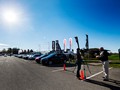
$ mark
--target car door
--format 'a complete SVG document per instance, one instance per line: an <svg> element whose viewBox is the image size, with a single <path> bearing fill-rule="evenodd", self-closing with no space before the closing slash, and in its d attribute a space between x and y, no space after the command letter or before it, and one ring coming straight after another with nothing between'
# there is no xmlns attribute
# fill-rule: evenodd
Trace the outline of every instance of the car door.
<svg viewBox="0 0 120 90"><path fill-rule="evenodd" d="M62 54L58 54L57 57L57 63L61 63L63 61L63 57Z"/></svg>
<svg viewBox="0 0 120 90"><path fill-rule="evenodd" d="M54 62L57 63L59 62L59 55L57 53L54 57Z"/></svg>
<svg viewBox="0 0 120 90"><path fill-rule="evenodd" d="M64 62L65 61L66 63L67 59L66 55L62 54L61 55L60 59L63 64Z"/></svg>

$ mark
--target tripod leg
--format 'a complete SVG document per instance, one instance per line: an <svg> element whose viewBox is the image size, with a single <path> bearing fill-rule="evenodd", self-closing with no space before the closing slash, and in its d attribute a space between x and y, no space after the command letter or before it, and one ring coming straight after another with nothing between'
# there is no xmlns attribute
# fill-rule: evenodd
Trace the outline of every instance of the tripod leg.
<svg viewBox="0 0 120 90"><path fill-rule="evenodd" d="M84 79L86 79L86 75L85 64L84 67Z"/></svg>
<svg viewBox="0 0 120 90"><path fill-rule="evenodd" d="M75 65L73 72L72 70L73 74L76 68L76 66Z"/></svg>
<svg viewBox="0 0 120 90"><path fill-rule="evenodd" d="M88 63L84 61L86 64L89 72L91 75L91 73Z"/></svg>
<svg viewBox="0 0 120 90"><path fill-rule="evenodd" d="M91 72L89 66L85 60L83 61L84 65L86 64L89 72L91 75Z"/></svg>

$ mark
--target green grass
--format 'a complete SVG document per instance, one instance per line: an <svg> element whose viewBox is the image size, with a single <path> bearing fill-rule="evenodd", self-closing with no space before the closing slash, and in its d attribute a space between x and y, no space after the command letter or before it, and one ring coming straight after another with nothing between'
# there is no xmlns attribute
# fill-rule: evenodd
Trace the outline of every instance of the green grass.
<svg viewBox="0 0 120 90"><path fill-rule="evenodd" d="M110 60L110 67L116 68L120 68L120 60L112 59L114 60ZM100 60L84 60L88 63L100 63ZM75 64L75 60L74 59L71 63L70 61L71 64ZM68 61L67 63L69 63Z"/></svg>
<svg viewBox="0 0 120 90"><path fill-rule="evenodd" d="M115 54L111 55L108 57L110 61L111 60L119 60L119 55L118 54Z"/></svg>
<svg viewBox="0 0 120 90"><path fill-rule="evenodd" d="M119 68L120 68L120 61L114 61L110 62L110 67Z"/></svg>
<svg viewBox="0 0 120 90"><path fill-rule="evenodd" d="M116 68L120 68L120 64L119 55L117 54L113 54L108 57L108 58L110 62L110 67ZM99 63L101 61L99 60L95 60L96 58L91 59L93 60L84 60L88 63ZM70 63L75 64L75 60L74 60Z"/></svg>

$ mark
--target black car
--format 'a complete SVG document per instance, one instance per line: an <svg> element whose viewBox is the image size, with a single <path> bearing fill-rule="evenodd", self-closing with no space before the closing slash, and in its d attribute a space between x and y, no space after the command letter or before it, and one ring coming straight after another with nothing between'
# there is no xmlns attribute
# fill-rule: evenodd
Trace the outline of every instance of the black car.
<svg viewBox="0 0 120 90"><path fill-rule="evenodd" d="M63 63L67 61L67 58L65 54L59 54L53 53L47 56L42 58L41 61L42 64L45 65L58 64Z"/></svg>
<svg viewBox="0 0 120 90"><path fill-rule="evenodd" d="M45 57L53 53L56 53L53 51L51 51L47 53L42 55L35 58L35 60L37 63L41 63L41 58Z"/></svg>

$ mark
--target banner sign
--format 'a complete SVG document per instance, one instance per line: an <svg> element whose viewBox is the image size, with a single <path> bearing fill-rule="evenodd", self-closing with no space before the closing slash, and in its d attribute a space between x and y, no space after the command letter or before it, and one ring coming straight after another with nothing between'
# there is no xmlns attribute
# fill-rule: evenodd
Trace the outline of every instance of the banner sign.
<svg viewBox="0 0 120 90"><path fill-rule="evenodd" d="M64 47L64 51L66 51L66 39L63 40Z"/></svg>
<svg viewBox="0 0 120 90"><path fill-rule="evenodd" d="M88 48L89 50L89 44L88 39L88 35L86 33L86 46L85 44L87 50Z"/></svg>
<svg viewBox="0 0 120 90"><path fill-rule="evenodd" d="M55 41L52 41L52 50L55 51Z"/></svg>
<svg viewBox="0 0 120 90"><path fill-rule="evenodd" d="M72 45L72 38L69 38L70 49L71 51Z"/></svg>

